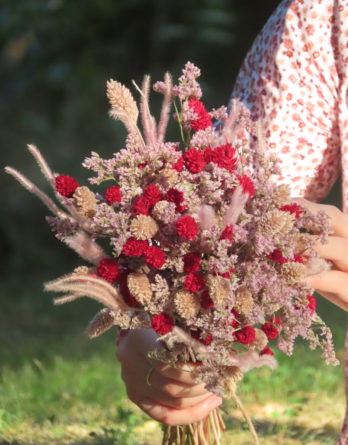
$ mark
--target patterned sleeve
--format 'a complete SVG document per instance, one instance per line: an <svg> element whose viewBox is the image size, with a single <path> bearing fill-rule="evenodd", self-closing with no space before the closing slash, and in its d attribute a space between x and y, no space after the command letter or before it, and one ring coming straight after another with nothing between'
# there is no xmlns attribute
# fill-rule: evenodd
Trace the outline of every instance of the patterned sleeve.
<svg viewBox="0 0 348 445"><path fill-rule="evenodd" d="M232 96L238 98L250 109L253 118L260 118L265 129L266 140L269 151L278 156L281 169L280 181L290 184L293 196L304 196L312 200L319 200L326 196L336 179L342 166L343 179L344 207L348 211L348 84L347 76L348 52L348 0L283 0L258 36L245 60L238 77Z"/></svg>

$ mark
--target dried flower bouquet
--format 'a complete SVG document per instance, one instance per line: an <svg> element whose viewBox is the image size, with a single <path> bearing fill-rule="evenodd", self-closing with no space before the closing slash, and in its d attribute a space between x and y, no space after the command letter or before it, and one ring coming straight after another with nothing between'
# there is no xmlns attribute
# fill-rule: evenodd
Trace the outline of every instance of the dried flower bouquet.
<svg viewBox="0 0 348 445"><path fill-rule="evenodd" d="M20 173L7 166L6 171L39 197L54 215L46 218L58 238L75 250L90 265L81 265L68 275L46 284L45 290L65 293L54 301L58 305L87 295L105 306L88 325L87 334L94 338L115 325L122 329L151 328L157 332L162 347L152 353L153 357L175 365L180 362L198 361L196 380L205 383L207 389L226 398L233 397L245 415L253 435L254 443L258 443L257 435L236 393L237 384L246 372L262 366L275 367L274 348L291 356L296 337L308 339L310 349L321 347L327 364L337 364L330 331L316 313L316 304L310 289L301 279L330 266L316 256L312 246L319 241L324 242L329 232L328 218L322 213L314 215L292 201L288 187L276 181L277 167L276 160L268 158L263 148L261 127L250 121L247 111L238 103L232 103L229 111L224 107L208 112L201 100L202 92L198 81L200 70L188 61L177 84L173 85L171 76L166 73L164 81L153 84L154 90L163 94L163 103L158 124L150 113L149 102L150 78L146 75L141 89L136 86L141 98L139 107L126 87L111 79L107 84L107 95L111 105L110 116L123 122L128 132L125 147L108 159L104 159L94 152L82 164L95 174L89 179L92 187L107 182L108 188L101 194L81 185L71 176L53 174L39 151L33 146L28 147L54 191L59 206ZM219 444L224 427L218 408L206 419L193 425L165 428L163 444ZM180 131L181 142L165 142L167 124L173 116ZM106 254L97 243L97 238L108 238L111 252ZM139 113L142 121L142 132L138 126Z"/></svg>

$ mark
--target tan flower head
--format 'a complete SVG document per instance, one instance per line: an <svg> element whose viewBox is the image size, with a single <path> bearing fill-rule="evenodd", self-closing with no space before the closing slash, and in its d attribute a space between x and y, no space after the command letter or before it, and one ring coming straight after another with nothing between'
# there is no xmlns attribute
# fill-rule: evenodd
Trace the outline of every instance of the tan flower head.
<svg viewBox="0 0 348 445"><path fill-rule="evenodd" d="M178 173L175 169L167 168L163 168L159 173L158 181L159 183L167 186L172 187L178 182Z"/></svg>
<svg viewBox="0 0 348 445"><path fill-rule="evenodd" d="M265 348L268 343L268 339L266 335L261 329L255 328L255 339L251 346L253 349L262 350Z"/></svg>
<svg viewBox="0 0 348 445"><path fill-rule="evenodd" d="M232 398L235 392L237 387L237 383L242 380L243 376L243 373L239 367L235 366L226 366L222 368L223 374L223 383L225 390L225 396L227 399Z"/></svg>
<svg viewBox="0 0 348 445"><path fill-rule="evenodd" d="M174 298L174 302L177 313L182 317L186 319L191 318L197 316L200 309L200 303L198 295L190 292L186 290L181 290L176 293Z"/></svg>
<svg viewBox="0 0 348 445"><path fill-rule="evenodd" d="M94 194L89 188L85 186L80 186L82 187L77 187L74 193L73 198L75 207L77 211L80 215L88 218L92 218L96 211L96 199Z"/></svg>
<svg viewBox="0 0 348 445"><path fill-rule="evenodd" d="M151 286L150 282L146 275L141 273L130 273L127 278L127 282L128 288L130 292L136 299L140 304L145 305L150 301L152 297L152 293Z"/></svg>
<svg viewBox="0 0 348 445"><path fill-rule="evenodd" d="M272 199L275 204L279 206L283 205L288 203L290 199L290 186L287 184L282 184L277 187L272 195Z"/></svg>
<svg viewBox="0 0 348 445"><path fill-rule="evenodd" d="M253 308L254 304L252 296L252 294L246 287L242 287L238 289L236 293L235 308L240 314L246 314L250 313Z"/></svg>
<svg viewBox="0 0 348 445"><path fill-rule="evenodd" d="M283 264L281 267L281 274L286 280L289 284L293 284L303 279L306 275L306 267L304 264L295 262L290 262Z"/></svg>
<svg viewBox="0 0 348 445"><path fill-rule="evenodd" d="M162 200L162 201L157 202L154 207L152 213L155 218L161 221L165 218L165 214L171 212L174 216L175 214L175 205L174 203Z"/></svg>
<svg viewBox="0 0 348 445"><path fill-rule="evenodd" d="M207 283L209 290L209 294L212 299L217 307L223 307L225 304L230 291L230 282L226 278L219 276L209 276L207 279Z"/></svg>
<svg viewBox="0 0 348 445"><path fill-rule="evenodd" d="M285 235L289 233L293 227L294 223L294 218L289 212L285 212L277 209L275 209L268 212L264 215L261 218L258 225L258 229L262 234L270 236L279 235Z"/></svg>
<svg viewBox="0 0 348 445"><path fill-rule="evenodd" d="M130 229L134 237L139 240L146 240L151 238L155 236L159 228L155 220L151 216L145 215L138 215L131 221Z"/></svg>
<svg viewBox="0 0 348 445"><path fill-rule="evenodd" d="M89 268L86 266L78 266L73 270L72 274L77 275L88 275L89 271Z"/></svg>

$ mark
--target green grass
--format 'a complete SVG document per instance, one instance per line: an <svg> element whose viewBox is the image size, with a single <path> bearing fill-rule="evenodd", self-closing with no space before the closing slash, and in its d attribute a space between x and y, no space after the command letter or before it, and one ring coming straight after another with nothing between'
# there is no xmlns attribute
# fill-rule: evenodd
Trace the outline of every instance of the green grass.
<svg viewBox="0 0 348 445"><path fill-rule="evenodd" d="M53 308L50 295L41 295L40 283L45 272L19 281L9 280L2 290L2 310L0 316L0 444L35 444L112 445L159 444L161 433L159 426L145 416L127 400L114 351L114 338L111 332L91 342L83 335L84 326L99 307L94 303L84 300L72 305ZM337 436L343 416L344 406L344 394L342 369L324 366L317 351L311 352L300 343L292 359L279 354L279 368L272 373L265 368L248 373L240 386L239 393L259 432L264 445L332 444ZM250 444L250 437L242 418L231 402L227 402L225 406L229 414L224 417L228 428L224 442L237 445ZM339 355L342 355L345 314L321 302L319 312L333 328Z"/></svg>

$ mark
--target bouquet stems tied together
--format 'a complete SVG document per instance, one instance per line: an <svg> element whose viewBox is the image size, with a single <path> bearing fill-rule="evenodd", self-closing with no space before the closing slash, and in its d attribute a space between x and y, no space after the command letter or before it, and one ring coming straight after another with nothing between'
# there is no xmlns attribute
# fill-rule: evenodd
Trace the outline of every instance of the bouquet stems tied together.
<svg viewBox="0 0 348 445"><path fill-rule="evenodd" d="M140 104L136 102L128 88L113 79L107 82L110 116L123 122L128 132L124 147L107 160L94 151L82 164L93 173L89 186L82 185L70 175L53 173L39 151L33 146L28 147L53 190L57 203L19 172L9 166L5 170L44 203L51 213L47 220L57 238L76 251L85 262L69 274L45 284L45 289L64 294L54 300L56 304L66 303L87 295L105 306L88 325L87 333L92 339L116 325L120 329L148 328L157 332L160 346L148 356L175 366L184 362L198 361L195 376L197 382L203 382L208 390L222 397L234 399L244 416L253 436L254 444L258 444L257 434L236 392L244 373L263 366L276 368L275 349L291 356L296 338L308 339L310 350L320 346L325 363L337 365L330 330L318 316L312 290L301 279L331 266L318 258L312 246L325 241L329 232L328 218L324 213L312 214L292 200L289 187L277 180L277 161L267 156L263 142L261 125L250 120L248 112L237 101L209 112L205 107L198 79L201 70L188 61L175 85L169 73L152 87L164 97L158 123L152 115L149 106L150 76L145 76L142 87L135 86L140 94ZM225 428L218 408L205 419L192 425L164 428L163 444L217 445ZM179 141L165 141L166 129L171 121L179 127ZM97 243L100 238L108 239L110 247L107 252Z"/></svg>

